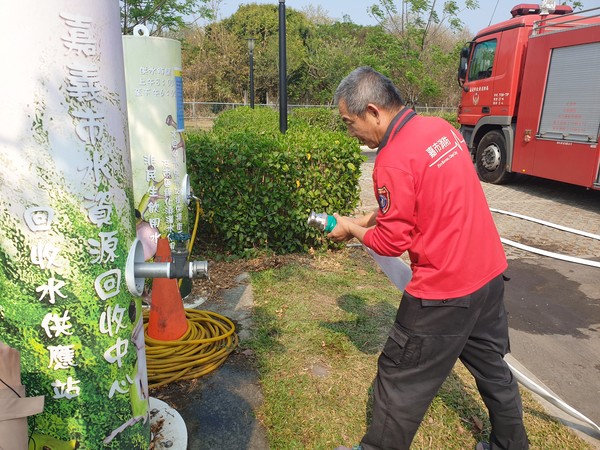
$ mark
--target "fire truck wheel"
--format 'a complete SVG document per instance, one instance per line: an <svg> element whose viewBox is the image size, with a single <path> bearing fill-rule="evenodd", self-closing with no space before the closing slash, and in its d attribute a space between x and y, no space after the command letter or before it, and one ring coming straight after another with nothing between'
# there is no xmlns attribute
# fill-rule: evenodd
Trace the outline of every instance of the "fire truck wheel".
<svg viewBox="0 0 600 450"><path fill-rule="evenodd" d="M506 144L503 134L499 131L493 130L485 134L478 145L475 160L475 164L478 175L481 180L493 184L502 184L508 181L512 174L506 170L507 160Z"/></svg>

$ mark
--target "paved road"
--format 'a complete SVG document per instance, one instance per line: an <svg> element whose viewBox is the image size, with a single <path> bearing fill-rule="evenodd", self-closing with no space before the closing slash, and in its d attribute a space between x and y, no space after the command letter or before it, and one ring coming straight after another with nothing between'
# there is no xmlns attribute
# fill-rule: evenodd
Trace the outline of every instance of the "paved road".
<svg viewBox="0 0 600 450"><path fill-rule="evenodd" d="M505 245L509 263L507 274L511 279L507 284L506 301L511 331L512 355L561 399L600 426L600 268L538 255ZM600 235L600 191L593 191L574 186L522 176L508 186L483 185L491 208L514 212L590 233ZM493 213L501 237L548 251L594 261L600 261L600 240L582 236L506 215ZM600 434L584 426L582 431L595 437L594 444L600 449Z"/></svg>
<svg viewBox="0 0 600 450"><path fill-rule="evenodd" d="M509 319L512 355L524 369L569 405L600 426L600 269L535 254L504 244L509 263L507 274L511 279L506 285L506 302ZM482 184L491 208L516 213L594 234L600 235L600 192L532 177L518 176L512 184L501 186ZM600 240L585 237L500 213L492 213L501 237L547 251L600 262ZM600 434L568 416L559 415L564 422L583 432L582 437L600 449ZM361 189L372 192L371 174L375 153L367 151L361 179ZM377 207L372 196L364 196L359 209L365 211Z"/></svg>

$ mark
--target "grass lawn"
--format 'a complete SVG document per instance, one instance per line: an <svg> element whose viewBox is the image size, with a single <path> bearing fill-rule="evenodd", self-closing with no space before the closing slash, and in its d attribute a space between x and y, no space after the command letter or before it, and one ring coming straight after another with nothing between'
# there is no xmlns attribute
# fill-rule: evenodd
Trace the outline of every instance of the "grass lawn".
<svg viewBox="0 0 600 450"><path fill-rule="evenodd" d="M341 251L296 258L285 266L252 273L255 331L250 347L255 351L265 398L264 405L257 415L267 428L271 448L279 450L290 449L332 449L339 445L351 446L359 442L366 429L370 385L375 375L377 358L394 319L401 295L361 248L349 248ZM471 377L461 363L457 364L427 412L411 449L471 450L479 440L487 440L490 427L486 411ZM522 389L525 419L532 449L592 449L589 445L547 414L528 392Z"/></svg>

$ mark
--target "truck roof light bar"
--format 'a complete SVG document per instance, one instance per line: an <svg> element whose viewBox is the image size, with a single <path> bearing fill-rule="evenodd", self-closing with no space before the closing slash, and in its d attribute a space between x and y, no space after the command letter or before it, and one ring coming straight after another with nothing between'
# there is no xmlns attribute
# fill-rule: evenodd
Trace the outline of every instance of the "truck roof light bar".
<svg viewBox="0 0 600 450"><path fill-rule="evenodd" d="M511 9L511 15L514 19L514 17L534 14L540 14L541 10L539 4L519 4ZM554 10L553 14L561 15L573 13L572 7L568 5L557 5Z"/></svg>

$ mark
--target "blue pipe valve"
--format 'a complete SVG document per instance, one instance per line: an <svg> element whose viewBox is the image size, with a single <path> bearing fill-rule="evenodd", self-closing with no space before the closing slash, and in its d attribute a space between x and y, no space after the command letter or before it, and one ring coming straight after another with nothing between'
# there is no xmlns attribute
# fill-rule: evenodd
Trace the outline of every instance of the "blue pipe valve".
<svg viewBox="0 0 600 450"><path fill-rule="evenodd" d="M312 210L308 218L307 225L318 229L327 233L331 232L335 227L337 225L337 221L334 216L330 215L326 213L316 213Z"/></svg>
<svg viewBox="0 0 600 450"><path fill-rule="evenodd" d="M174 247L172 250L172 257L174 262L177 260L185 262L187 260L189 253L186 243L191 239L191 235L187 233L179 233L173 232L168 234L168 237L170 241L174 242Z"/></svg>

